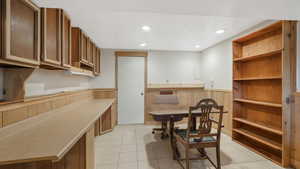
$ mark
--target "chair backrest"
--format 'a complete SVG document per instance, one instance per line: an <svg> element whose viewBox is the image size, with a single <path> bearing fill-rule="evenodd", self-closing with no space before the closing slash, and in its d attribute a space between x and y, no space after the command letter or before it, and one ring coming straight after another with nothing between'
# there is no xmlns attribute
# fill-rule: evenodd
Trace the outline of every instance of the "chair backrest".
<svg viewBox="0 0 300 169"><path fill-rule="evenodd" d="M190 107L189 110L188 122L187 137L189 141L189 139L191 131L196 129L197 129L197 130L199 134L210 134L211 132L212 127L213 123L217 124L217 139L219 142L220 138L222 126L223 112L223 106L219 106L215 100L208 98L207 99L203 99L194 106ZM202 113L196 117L199 118L199 123L198 130L197 128L197 123L198 119L196 119L196 126L192 126L195 122L191 121L193 120L193 111L197 110L197 112L201 112ZM214 114L219 117L216 119L218 120L212 119L212 114Z"/></svg>

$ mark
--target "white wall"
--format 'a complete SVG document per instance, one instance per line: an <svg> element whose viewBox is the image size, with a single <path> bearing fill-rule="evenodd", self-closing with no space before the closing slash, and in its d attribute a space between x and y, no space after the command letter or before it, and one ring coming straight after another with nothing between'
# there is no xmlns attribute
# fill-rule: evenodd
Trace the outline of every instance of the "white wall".
<svg viewBox="0 0 300 169"><path fill-rule="evenodd" d="M150 51L148 58L148 83L166 83L167 81L170 83L199 83L199 66L200 52L193 52L171 51ZM91 79L90 83L92 88L115 88L115 57L114 52L117 50L109 49L103 49L101 56L101 72L100 76L95 78L96 79Z"/></svg>
<svg viewBox="0 0 300 169"><path fill-rule="evenodd" d="M52 94L65 91L70 91L86 89L90 88L89 79L91 78L82 76L76 76L68 74L66 71L57 71L41 69L35 69L35 70L30 77L26 80L25 85L25 93L26 97L33 96Z"/></svg>
<svg viewBox="0 0 300 169"><path fill-rule="evenodd" d="M206 88L213 89L219 89L232 90L232 40L266 26L267 25L272 23L275 21L267 21L263 23L262 23L231 38L221 42L209 48L204 50L201 52L200 63L199 68L200 66L200 78L205 84Z"/></svg>
<svg viewBox="0 0 300 169"><path fill-rule="evenodd" d="M199 66L200 52L194 52L172 51L150 51L148 58L148 83L156 84L167 83L199 83Z"/></svg>

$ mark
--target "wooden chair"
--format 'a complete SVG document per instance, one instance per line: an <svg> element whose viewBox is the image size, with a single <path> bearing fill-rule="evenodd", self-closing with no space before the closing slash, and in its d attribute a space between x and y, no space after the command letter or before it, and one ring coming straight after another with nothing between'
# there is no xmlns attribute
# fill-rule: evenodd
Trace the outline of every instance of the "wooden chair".
<svg viewBox="0 0 300 169"><path fill-rule="evenodd" d="M185 149L186 156L184 159L180 159L179 155L175 153L176 159L180 163L182 167L183 165L180 161L186 161L186 169L190 169L190 160L205 160L205 159L209 160L216 169L221 169L220 154L220 141L222 124L223 112L223 106L219 106L213 99L203 99L195 106L189 108L188 125L187 129L176 129L174 132L174 145L176 148L177 142L182 144ZM215 146L216 150L217 164L215 164L205 152L205 148L210 148ZM202 116L198 116L199 120L198 123L199 124L198 128L194 129L196 120L196 123L198 119L194 118L192 112L195 110L200 110ZM197 149L200 154L199 158L190 158L190 154L189 156L190 149ZM212 127L213 124L216 124L217 128L216 127L216 132L213 132ZM218 120L215 120L212 118L212 114L215 114L216 116Z"/></svg>

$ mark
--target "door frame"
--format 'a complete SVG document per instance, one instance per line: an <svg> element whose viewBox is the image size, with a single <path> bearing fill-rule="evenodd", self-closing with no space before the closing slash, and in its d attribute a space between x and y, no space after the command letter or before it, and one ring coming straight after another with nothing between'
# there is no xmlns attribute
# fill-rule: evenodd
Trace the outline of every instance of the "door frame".
<svg viewBox="0 0 300 169"><path fill-rule="evenodd" d="M118 108L118 58L121 57L143 57L145 58L144 65L144 125L146 121L146 116L147 104L146 106L147 100L147 94L148 76L148 51L115 51L115 86L117 94L116 95L116 105ZM117 118L117 125L118 123L118 114L119 112L117 110L117 115L116 120Z"/></svg>

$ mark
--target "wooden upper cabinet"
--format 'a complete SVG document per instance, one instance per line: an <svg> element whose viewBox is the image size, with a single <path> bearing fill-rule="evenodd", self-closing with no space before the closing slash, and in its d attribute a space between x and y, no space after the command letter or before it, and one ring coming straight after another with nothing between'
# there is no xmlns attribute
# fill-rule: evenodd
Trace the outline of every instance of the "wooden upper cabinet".
<svg viewBox="0 0 300 169"><path fill-rule="evenodd" d="M101 50L100 49L96 47L95 61L94 64L95 64L94 69L94 74L96 75L100 75L100 71L101 73L100 68L100 64L101 60L100 62L101 54Z"/></svg>
<svg viewBox="0 0 300 169"><path fill-rule="evenodd" d="M95 62L96 58L97 52L97 47L94 43L92 49L92 63L95 68L95 66L96 60Z"/></svg>
<svg viewBox="0 0 300 169"><path fill-rule="evenodd" d="M92 45L93 45L91 40L92 39L88 38L87 43L87 61L90 66L92 62L91 59L92 61Z"/></svg>
<svg viewBox="0 0 300 169"><path fill-rule="evenodd" d="M40 47L40 9L34 4L29 0L1 0L1 38L3 39L1 43L3 43L1 46L1 57L0 62L5 64L9 64L27 67L35 67L39 65Z"/></svg>
<svg viewBox="0 0 300 169"><path fill-rule="evenodd" d="M62 63L61 52L61 12L63 12L59 9L49 8L42 8L42 51L41 60L43 65L56 66L60 67Z"/></svg>
<svg viewBox="0 0 300 169"><path fill-rule="evenodd" d="M72 33L71 22L70 18L66 13L65 11L62 11L62 16L61 14L62 20L61 18L62 22L62 66L65 67L71 67L72 63L72 57L71 53L72 47Z"/></svg>
<svg viewBox="0 0 300 169"><path fill-rule="evenodd" d="M74 66L78 66L81 64L87 64L88 62L87 58L88 38L85 34L80 28L76 27L72 27L72 64Z"/></svg>
<svg viewBox="0 0 300 169"><path fill-rule="evenodd" d="M89 37L79 28L74 28L73 26L72 31L72 66L78 67L80 68L84 68L92 71L93 69L93 46L94 46Z"/></svg>
<svg viewBox="0 0 300 169"><path fill-rule="evenodd" d="M89 39L86 34L82 32L81 35L81 49L82 47L81 56L81 62L84 63L88 63L88 59L87 54L88 56L88 51Z"/></svg>
<svg viewBox="0 0 300 169"><path fill-rule="evenodd" d="M90 63L94 68L95 59L96 51L96 47L95 43L92 42L91 45L91 50L90 48L91 52L90 59Z"/></svg>

